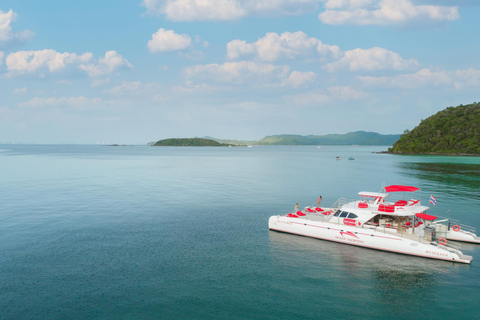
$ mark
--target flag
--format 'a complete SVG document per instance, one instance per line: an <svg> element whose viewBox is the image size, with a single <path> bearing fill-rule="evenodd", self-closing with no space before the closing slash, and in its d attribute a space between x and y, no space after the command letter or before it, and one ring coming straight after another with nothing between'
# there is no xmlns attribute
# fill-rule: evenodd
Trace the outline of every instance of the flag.
<svg viewBox="0 0 480 320"><path fill-rule="evenodd" d="M436 198L432 195L431 195L429 203L430 202L431 203L435 206L436 204Z"/></svg>

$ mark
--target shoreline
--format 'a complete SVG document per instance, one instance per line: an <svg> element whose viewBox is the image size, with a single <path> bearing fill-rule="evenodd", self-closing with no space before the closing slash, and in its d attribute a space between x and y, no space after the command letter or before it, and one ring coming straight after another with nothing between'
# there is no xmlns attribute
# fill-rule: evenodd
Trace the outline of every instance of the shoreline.
<svg viewBox="0 0 480 320"><path fill-rule="evenodd" d="M460 156L479 157L480 155L480 154L459 153L437 153L433 152L425 153L413 153L401 152L382 151L376 153L382 154L386 154L405 155L423 155L442 156Z"/></svg>

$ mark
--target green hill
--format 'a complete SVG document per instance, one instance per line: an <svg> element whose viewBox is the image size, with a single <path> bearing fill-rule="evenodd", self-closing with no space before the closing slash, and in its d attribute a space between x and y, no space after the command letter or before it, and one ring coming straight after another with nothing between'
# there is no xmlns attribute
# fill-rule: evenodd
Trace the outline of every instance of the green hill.
<svg viewBox="0 0 480 320"><path fill-rule="evenodd" d="M474 103L469 105L462 105L455 107L449 107L424 120L415 128L411 131L406 131L397 142L395 142L388 152L402 154L453 154L480 155L480 103Z"/></svg>
<svg viewBox="0 0 480 320"><path fill-rule="evenodd" d="M286 135L279 135L267 136L260 140L256 142L256 144L261 145L311 145L315 144L309 139L305 136L297 135L290 135L284 134Z"/></svg>
<svg viewBox="0 0 480 320"><path fill-rule="evenodd" d="M358 131L345 134L311 135L306 136L298 135L291 135L287 134L266 136L262 139L257 141L225 139L218 139L208 136L200 138L182 139L168 139L159 141L155 143L151 143L151 145L170 145L172 146L187 145L191 146L196 145L204 145L199 143L202 141L212 141L220 143L222 145L242 146L251 145L375 145L390 146L400 138L400 134L383 135L378 133L372 132ZM194 140L196 144L183 144L187 141L179 141L181 140Z"/></svg>
<svg viewBox="0 0 480 320"><path fill-rule="evenodd" d="M352 132L345 134L332 134L321 136L310 136L310 139L314 140L318 144L350 145L354 144L359 145L391 145L400 138L399 134L382 135L378 133L372 132L358 131L356 132Z"/></svg>
<svg viewBox="0 0 480 320"><path fill-rule="evenodd" d="M263 145L387 145L391 145L400 138L400 134L384 135L378 133L361 131L353 132L345 134L312 135L305 136L295 135L280 135L268 136L258 141L256 144Z"/></svg>
<svg viewBox="0 0 480 320"><path fill-rule="evenodd" d="M209 146L232 146L228 144L224 144L214 140L209 139L197 138L170 138L172 139L168 139L160 140L153 144L153 146L202 146L200 147Z"/></svg>

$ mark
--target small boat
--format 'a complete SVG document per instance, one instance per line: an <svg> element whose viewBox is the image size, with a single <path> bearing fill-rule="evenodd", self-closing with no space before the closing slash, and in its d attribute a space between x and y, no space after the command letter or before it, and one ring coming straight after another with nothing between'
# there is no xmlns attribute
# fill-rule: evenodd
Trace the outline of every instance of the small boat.
<svg viewBox="0 0 480 320"><path fill-rule="evenodd" d="M339 160L342 159L338 156L337 155L336 160Z"/></svg>
<svg viewBox="0 0 480 320"><path fill-rule="evenodd" d="M268 224L270 230L288 233L374 249L409 255L469 264L473 258L463 254L459 244L453 241L462 241L480 244L480 240L473 227L465 226L454 220L446 219L437 220L437 217L424 213L430 208L421 204L420 200L415 200L415 192L420 190L414 186L392 185L383 188L382 192L359 192L360 199L351 201L341 198L331 207L312 206L283 215L270 216ZM402 193L403 197L395 201L390 200L391 193L398 195ZM413 196L405 199L405 193L411 192Z"/></svg>
<svg viewBox="0 0 480 320"><path fill-rule="evenodd" d="M480 244L480 238L476 236L476 231L474 227L469 226L462 224L457 220L448 218L437 217L431 221L431 225L435 226L437 233L444 234L446 239L454 241L462 242L475 243Z"/></svg>
<svg viewBox="0 0 480 320"><path fill-rule="evenodd" d="M355 160L355 158L353 157L349 157L348 160Z"/></svg>

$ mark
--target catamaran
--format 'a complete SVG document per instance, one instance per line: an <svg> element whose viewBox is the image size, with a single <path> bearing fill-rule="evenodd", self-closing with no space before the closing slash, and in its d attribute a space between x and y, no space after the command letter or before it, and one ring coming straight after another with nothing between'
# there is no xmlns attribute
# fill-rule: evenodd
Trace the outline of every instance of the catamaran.
<svg viewBox="0 0 480 320"><path fill-rule="evenodd" d="M374 249L409 255L470 264L473 256L464 255L457 241L480 243L480 239L476 234L475 228L460 224L457 220L447 219L440 219L425 212L431 207L421 205L420 199L415 199L415 193L420 189L412 186L398 185L392 185L383 188L382 192L359 192L360 199L351 201L341 197L332 207L311 206L282 215L270 216L268 224L270 230L294 234ZM392 194L403 195L399 200L389 201Z"/></svg>

